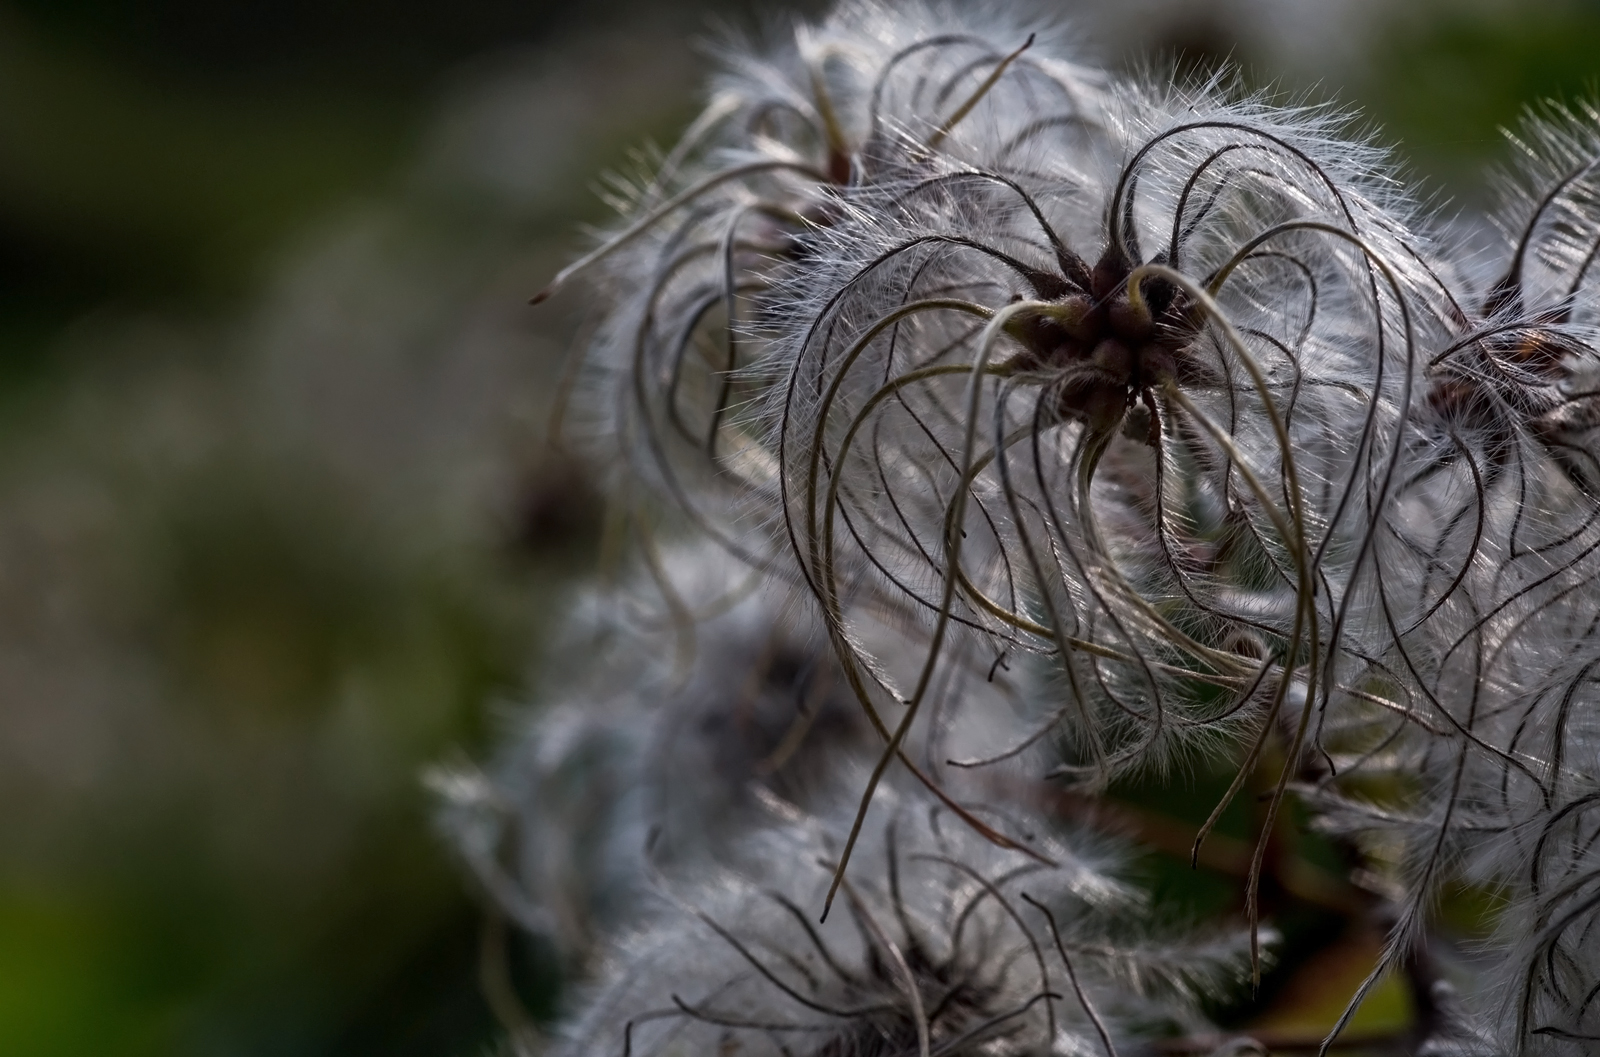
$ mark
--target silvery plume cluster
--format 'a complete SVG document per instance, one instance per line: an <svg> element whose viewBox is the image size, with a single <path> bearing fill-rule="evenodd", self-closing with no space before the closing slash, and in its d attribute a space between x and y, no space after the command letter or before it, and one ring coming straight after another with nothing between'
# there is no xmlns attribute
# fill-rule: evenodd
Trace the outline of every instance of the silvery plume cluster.
<svg viewBox="0 0 1600 1057"><path fill-rule="evenodd" d="M553 1051L583 1057L702 1052L935 1057L1261 1049L1204 1015L1258 980L1276 942L1260 896L1272 836L1292 812L1348 852L1351 887L1388 943L1323 1048L1386 975L1411 980L1416 1024L1384 1052L1578 1055L1600 1045L1600 557L1600 376L1592 276L1600 249L1600 119L1560 110L1526 124L1494 218L1501 249L1460 250L1341 111L1251 95L1223 77L1186 85L1081 66L1071 31L1006 10L851 3L767 49L728 48L704 113L642 179L616 185L623 221L539 297L581 285L596 312L563 427L585 439L612 500L607 549L618 568L579 599L567 623L569 670L492 766L441 778L459 848L501 911L560 951L575 978ZM1236 777L1193 838L1198 855L1229 802L1246 795L1264 806L1235 919L1182 926L1130 878L1141 838L1103 798L1119 782L1161 783L1221 761ZM1472 950L1450 949L1435 923L1462 885L1496 895L1494 934Z"/></svg>

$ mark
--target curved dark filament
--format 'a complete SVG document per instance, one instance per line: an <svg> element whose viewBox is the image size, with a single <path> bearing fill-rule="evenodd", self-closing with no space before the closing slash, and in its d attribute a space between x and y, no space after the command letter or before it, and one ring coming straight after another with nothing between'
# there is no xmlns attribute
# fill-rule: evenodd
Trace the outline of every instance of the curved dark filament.
<svg viewBox="0 0 1600 1057"><path fill-rule="evenodd" d="M1002 891L1002 885L1021 875L1021 871L1012 871L1000 880L991 880L972 867L953 857L921 853L912 857L919 861L939 863L971 879L989 895L1018 928L1029 948L1040 973L1041 992L1049 993L1049 973L1041 948L1016 909ZM1046 998L1047 1033L1045 1038L1047 1046L1055 1039L1056 1021L1053 1004ZM952 946L955 946L959 930L952 933ZM961 922L967 921L967 913L962 913ZM1037 869L1031 865L1020 870Z"/></svg>
<svg viewBox="0 0 1600 1057"><path fill-rule="evenodd" d="M1494 314L1504 309L1520 312L1523 307L1522 271L1527 252L1532 242L1533 235L1544 215L1570 185L1600 167L1600 159L1593 159L1575 167L1546 191L1523 227L1506 275L1493 288L1485 305L1485 314ZM1566 309L1557 309L1561 314L1560 322L1565 320Z"/></svg>
<svg viewBox="0 0 1600 1057"><path fill-rule="evenodd" d="M892 56L884 63L873 84L868 108L869 130L862 153L867 153L877 145L882 128L881 112L884 89L895 68L913 55L926 50L961 44L992 50L992 46L987 41L969 34L941 34L919 40L903 48Z"/></svg>
<svg viewBox="0 0 1600 1057"><path fill-rule="evenodd" d="M902 194L888 200L891 206L900 207L910 198L927 189L966 179L979 179L1001 184L1014 192L1031 214L1053 250L1064 279L1079 292L1088 293L1092 281L1089 269L1081 257L1066 247L1059 235L1045 217L1035 198L1013 179L999 173L978 169L969 169L932 177L914 185Z"/></svg>
<svg viewBox="0 0 1600 1057"><path fill-rule="evenodd" d="M1020 897L1046 917L1054 944L1065 968L1071 985L1080 1005L1096 1030L1107 1057L1118 1057L1109 1033L1104 1023L1084 992L1062 939L1054 913L1047 906L1025 893L1021 893Z"/></svg>

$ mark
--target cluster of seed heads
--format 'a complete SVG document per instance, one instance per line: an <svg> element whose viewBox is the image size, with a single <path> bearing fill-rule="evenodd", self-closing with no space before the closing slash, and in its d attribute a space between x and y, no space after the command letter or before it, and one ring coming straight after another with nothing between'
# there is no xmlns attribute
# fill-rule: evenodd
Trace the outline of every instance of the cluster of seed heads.
<svg viewBox="0 0 1600 1057"><path fill-rule="evenodd" d="M1418 1023L1388 1049L1419 1054L1581 1054L1600 1046L1600 307L1600 116L1588 110L1529 119L1493 217L1502 250L1466 252L1411 196L1383 152L1338 110L1250 95L1224 76L1185 85L1111 75L1077 63L1071 31L1011 11L851 1L769 49L730 45L703 114L641 182L617 184L623 224L535 299L581 278L601 319L560 417L603 466L630 570L584 598L576 634L611 651L490 770L440 778L466 857L506 914L556 944L592 987L556 1048L575 1057L755 1050L788 1056L1106 1053L1137 1046L1234 1047L1201 1007L1259 977L1271 947L1261 888L1287 803L1350 854L1351 887L1388 942L1323 1049L1386 973L1412 979ZM1122 875L1139 838L1104 834L1108 787L1222 761L1237 775L1193 840L1197 859L1229 802L1250 787L1266 804L1239 923L1183 933ZM1443 895L1467 885L1499 897L1495 936L1468 957L1449 957L1437 926Z"/></svg>

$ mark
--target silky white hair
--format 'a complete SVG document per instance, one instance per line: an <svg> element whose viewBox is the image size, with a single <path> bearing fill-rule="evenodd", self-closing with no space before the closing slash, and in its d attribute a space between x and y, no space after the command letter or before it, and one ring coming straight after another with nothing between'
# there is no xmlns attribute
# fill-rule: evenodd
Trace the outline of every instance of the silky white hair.
<svg viewBox="0 0 1600 1057"><path fill-rule="evenodd" d="M987 842L925 795L882 796L861 845L860 864L831 917L819 924L814 917L831 878L851 809L809 816L776 806L771 824L752 833L736 868L711 871L693 881L663 885L659 910L618 937L607 953L605 970L557 1053L574 1057L701 1052L720 1047L771 1055L1115 1054L1117 1041L1157 1024L1179 1030L1203 1025L1194 1000L1246 971L1240 943L1226 940L1181 944L1148 941L1140 934L1141 899L1107 871L1116 861L1102 841L1039 839L1049 864Z"/></svg>
<svg viewBox="0 0 1600 1057"><path fill-rule="evenodd" d="M1502 244L1476 259L1441 237L1382 150L1341 111L1247 92L1225 75L1177 85L1149 75L1107 76L1077 63L1071 33L1005 6L851 3L769 45L725 44L706 110L646 179L617 185L623 222L545 291L586 273L599 313L570 406L607 480L638 575L623 594L596 593L588 634L615 643L588 681L531 722L486 779L454 779L461 846L491 891L530 928L611 952L593 1001L565 1044L574 1054L737 1045L784 1054L1108 1051L1153 1015L1110 997L1111 957L1145 941L1098 916L1138 908L1092 853L1082 870L1024 793L1046 777L1088 795L1201 760L1226 759L1238 774L1196 840L1268 759L1276 772L1245 888L1259 973L1258 897L1268 842L1291 791L1351 851L1389 941L1329 1042L1383 974L1432 941L1437 898L1454 883L1503 893L1498 933L1418 1030L1438 1053L1566 1053L1600 1038L1600 699L1600 397L1595 264L1600 255L1600 114L1556 110L1524 126L1496 215ZM1015 862L1065 929L1054 955L1008 889ZM1034 959L993 964L977 933ZM797 910L835 901L826 936ZM1171 966L1180 976L1209 957L1175 946ZM660 600L641 616L625 608L642 583ZM512 831L525 849L513 868L503 858ZM913 859L935 875L907 889ZM1155 1016L1195 1017L1185 999Z"/></svg>

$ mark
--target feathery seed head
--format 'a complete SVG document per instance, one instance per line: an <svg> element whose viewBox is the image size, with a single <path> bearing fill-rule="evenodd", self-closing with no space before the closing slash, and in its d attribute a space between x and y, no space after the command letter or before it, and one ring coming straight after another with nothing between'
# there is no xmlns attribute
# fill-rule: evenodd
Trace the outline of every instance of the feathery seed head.
<svg viewBox="0 0 1600 1057"><path fill-rule="evenodd" d="M780 820L754 834L739 867L666 888L658 913L615 945L592 1001L560 1051L566 1057L659 1054L717 1049L800 1057L1016 1054L1115 1054L1117 1041L1133 1026L1180 1028L1203 1024L1191 1005L1197 994L1240 973L1237 945L1203 944L1172 958L1179 948L1144 945L1127 919L1139 909L1135 894L1105 874L1104 852L1080 858L1058 842L1047 843L1060 866L1049 867L986 842L924 797L893 795L861 841L861 874L844 889L844 913L814 925L810 915L829 883L849 812Z"/></svg>
<svg viewBox="0 0 1600 1057"><path fill-rule="evenodd" d="M687 869L725 857L744 831L764 820L763 796L806 805L837 795L849 760L869 755L874 736L841 678L824 640L794 600L755 581L712 544L666 551L661 563L676 592L672 604L692 610L697 619L685 623L650 583L635 583L625 592L586 594L573 609L570 629L550 657L558 671L564 658L583 657L584 667L513 734L486 774L468 770L436 774L433 783L446 799L444 821L466 862L509 917L581 961L600 932L631 920L646 889L645 848L650 845L657 869Z"/></svg>
<svg viewBox="0 0 1600 1057"><path fill-rule="evenodd" d="M1126 772L1157 774L1184 754L1227 758L1239 772L1199 839L1265 760L1278 769L1245 888L1253 926L1268 836L1291 788L1363 860L1391 939L1352 1011L1389 966L1426 964L1435 896L1451 881L1499 885L1507 897L1499 944L1462 988L1504 998L1505 1027L1464 1004L1460 1025L1422 1024L1438 1052L1571 1052L1600 1036L1600 867L1592 806L1600 800L1596 628L1600 628L1600 312L1591 278L1600 249L1600 116L1560 112L1528 126L1500 220L1508 238L1493 280L1474 290L1371 143L1350 137L1339 112L1243 94L1223 77L1190 88L1102 76L1071 64L1065 34L990 11L858 2L759 54L730 46L707 112L623 206L632 222L586 259L605 305L580 405L605 443L631 536L662 589L675 664L619 666L620 685L546 719L526 786L531 847L574 848L573 833L620 835L634 894L651 868L677 896L637 922L571 1050L752 1048L797 1055L1100 1052L1147 1015L1098 992L1123 951L1080 869L1038 916L1012 880L1057 875L1026 814L973 807L1044 772L1093 793ZM767 600L708 606L688 567L716 559L658 556L655 533L692 535L738 557ZM597 792L599 769L557 744L605 746L622 790ZM848 913L814 932L801 912L838 892ZM492 784L461 782L462 799L516 801ZM881 784L893 827L867 816ZM466 844L494 848L494 827L476 826ZM580 802L615 818L573 824ZM853 822L838 801L864 788ZM530 908L559 902L536 882Z"/></svg>

